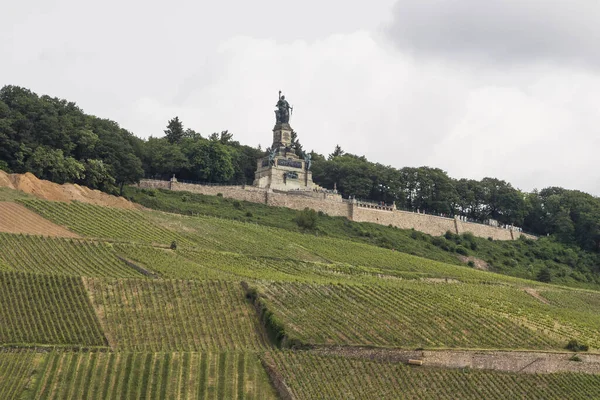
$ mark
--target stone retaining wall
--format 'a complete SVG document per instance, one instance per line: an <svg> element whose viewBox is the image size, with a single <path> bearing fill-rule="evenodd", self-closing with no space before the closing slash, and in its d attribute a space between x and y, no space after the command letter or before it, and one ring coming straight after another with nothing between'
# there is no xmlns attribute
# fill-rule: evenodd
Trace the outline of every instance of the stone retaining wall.
<svg viewBox="0 0 600 400"><path fill-rule="evenodd" d="M600 354L592 353L578 353L579 361L571 360L575 353L557 353L514 351L436 350L409 350L342 346L315 346L310 352L322 355L334 355L347 357L389 362L407 363L409 359L423 360L423 367L456 368L466 368L501 371L517 373L542 373L575 372L593 374L600 374Z"/></svg>
<svg viewBox="0 0 600 400"><path fill-rule="evenodd" d="M253 186L215 186L185 183L170 181L142 180L137 186L141 188L159 188L196 193L215 196L219 194L226 198L230 198L273 206L302 210L307 207L333 216L344 217L357 222L367 222L385 225L390 225L403 229L414 229L435 236L443 235L448 231L459 234L470 232L476 236L486 238L490 237L495 240L517 240L522 233L506 229L480 224L464 222L456 219L396 210L390 207L375 206L344 200L337 194L317 192L281 192L257 188ZM524 235L529 238L536 239L530 235Z"/></svg>

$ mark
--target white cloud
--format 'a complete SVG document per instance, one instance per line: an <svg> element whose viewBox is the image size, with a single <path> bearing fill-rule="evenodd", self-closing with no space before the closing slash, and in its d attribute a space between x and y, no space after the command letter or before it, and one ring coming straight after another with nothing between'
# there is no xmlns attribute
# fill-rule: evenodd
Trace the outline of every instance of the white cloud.
<svg viewBox="0 0 600 400"><path fill-rule="evenodd" d="M600 65L600 53L596 50L600 37L600 3L592 0L485 0L398 0L393 10L393 21L389 27L389 34L400 47L420 53L443 54L453 57L476 57L495 63L551 60L551 61Z"/></svg>
<svg viewBox="0 0 600 400"><path fill-rule="evenodd" d="M348 152L366 155L370 160L399 167L426 165L443 168L456 178L493 176L506 180L525 190L553 185L580 189L600 195L596 150L600 148L600 76L595 68L577 68L572 63L589 48L588 39L574 45L564 29L579 30L573 21L539 32L548 23L528 22L533 15L546 16L551 11L502 10L497 0L488 2L496 17L476 4L463 1L436 2L438 15L431 19L423 5L432 5L432 0L412 1L413 14L407 13L406 0L400 0L396 9L395 24L412 35L404 42L377 35L372 24L360 30L358 13L339 22L333 17L337 6L325 9L331 18L320 17L314 30L299 17L288 24L267 27L268 15L255 16L246 6L244 19L237 14L224 26L225 7L212 21L209 14L195 14L188 9L167 13L155 3L144 10L148 18L132 19L139 6L126 8L115 19L103 8L96 10L95 20L77 19L71 24L60 24L61 12L53 9L52 19L40 14L12 30L0 26L0 45L10 61L0 65L1 83L23 85L37 92L74 100L88 113L115 120L139 136L161 136L168 120L178 114L186 126L206 134L228 128L241 143L270 145L277 91L281 89L295 107L292 123L305 147L326 154L338 143ZM507 24L519 29L530 25L534 31L528 37L553 37L558 47L541 46L543 53L532 51L533 41L524 41L525 54L508 45L523 37L515 34L502 42L497 34ZM479 33L461 54L460 39L466 28L486 26L496 34ZM516 62L490 63L487 55L499 56L502 43ZM356 13L366 11L358 3L347 9ZM580 24L589 32L589 19L585 14ZM372 11L369 21L383 13ZM585 60L590 65L594 59L593 53ZM425 35L433 29L436 37ZM311 2L317 11L319 2ZM402 19L397 14L404 7Z"/></svg>

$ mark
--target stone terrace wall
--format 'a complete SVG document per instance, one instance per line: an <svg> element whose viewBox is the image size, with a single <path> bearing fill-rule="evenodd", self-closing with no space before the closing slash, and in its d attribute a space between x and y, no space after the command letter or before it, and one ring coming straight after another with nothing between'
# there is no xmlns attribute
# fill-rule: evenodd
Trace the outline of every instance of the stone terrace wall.
<svg viewBox="0 0 600 400"><path fill-rule="evenodd" d="M171 190L178 191L187 191L200 194L217 196L217 194L221 194L226 198L231 198L239 200L266 204L266 191L254 188L255 187L233 186L214 186L193 184L176 182L171 182Z"/></svg>
<svg viewBox="0 0 600 400"><path fill-rule="evenodd" d="M442 235L449 230L453 232L456 231L453 219L445 218L429 215L408 212L395 210L391 211L369 208L359 207L355 207L353 211L352 220L358 222L368 222L386 225L391 225L403 229L414 229L431 235L438 236Z"/></svg>
<svg viewBox="0 0 600 400"><path fill-rule="evenodd" d="M338 201L315 197L307 197L299 195L286 194L282 193L267 193L267 204L271 206L285 207L300 210L302 210L307 207L316 211L321 211L331 216L340 216L348 218L349 214L349 208L351 204L342 201Z"/></svg>
<svg viewBox="0 0 600 400"><path fill-rule="evenodd" d="M142 180L137 186L141 188L161 188L210 195L221 194L223 197L280 207L285 207L298 210L308 208L323 212L331 216L341 216L357 222L367 222L385 225L391 225L403 229L414 229L435 236L443 235L448 231L459 234L471 231L475 236L486 238L490 237L496 240L517 240L522 233L501 228L480 224L464 222L456 219L396 210L389 207L372 206L344 200L338 195L322 193L282 192L261 189L251 186L214 186L184 183L173 181ZM530 235L524 235L529 238L536 239Z"/></svg>
<svg viewBox="0 0 600 400"><path fill-rule="evenodd" d="M168 189L171 189L170 185L171 181L155 180L147 179L143 179L138 183L137 187L144 188Z"/></svg>
<svg viewBox="0 0 600 400"><path fill-rule="evenodd" d="M520 232L513 232L512 230L494 227L475 223L465 222L458 220L456 221L457 227L457 233L461 234L466 232L470 232L474 235L480 237L485 237L483 238L491 237L495 240L514 240L519 238Z"/></svg>

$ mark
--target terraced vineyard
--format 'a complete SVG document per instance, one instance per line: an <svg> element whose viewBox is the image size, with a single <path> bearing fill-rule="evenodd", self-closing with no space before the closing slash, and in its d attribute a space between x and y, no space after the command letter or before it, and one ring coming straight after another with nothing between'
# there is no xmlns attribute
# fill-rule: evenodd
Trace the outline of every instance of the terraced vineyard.
<svg viewBox="0 0 600 400"><path fill-rule="evenodd" d="M102 325L112 348L122 350L145 351L193 351L216 350L259 350L268 347L264 336L250 304L245 300L243 290L239 284L221 281L194 281L166 280L162 281L85 279L86 285L97 313L101 318Z"/></svg>
<svg viewBox="0 0 600 400"><path fill-rule="evenodd" d="M106 346L106 341L99 323L89 302L84 286L79 278L52 275L46 276L34 274L16 273L0 273L0 334L0 345L18 345L33 346L37 344L52 345L91 346Z"/></svg>
<svg viewBox="0 0 600 400"><path fill-rule="evenodd" d="M105 277L141 277L144 276L118 258L110 244L73 239L46 238L39 236L25 236L0 233L0 261L14 271L76 276Z"/></svg>
<svg viewBox="0 0 600 400"><path fill-rule="evenodd" d="M525 374L494 372L465 369L414 368L401 364L332 356L324 356L314 355L308 352L288 352L270 352L264 356L266 361L280 372L282 377L288 385L291 393L297 399L417 399L545 399L552 400L600 398L600 375L567 373L553 374Z"/></svg>
<svg viewBox="0 0 600 400"><path fill-rule="evenodd" d="M599 398L600 376L571 373L533 375L424 366L415 369L399 363L368 360L367 348L388 351L441 348L477 349L474 355L488 349L561 351L571 338L590 346L593 353L600 349L600 295L596 292L563 288L446 264L359 243L211 217L185 217L146 211L130 211L74 202L68 204L16 197L22 205L8 206L47 227L78 237L60 238L4 233L0 230L0 398L38 399L153 398L248 399L292 398L367 399ZM597 371L598 357L584 354L575 358L562 354L566 370ZM314 348L310 350L275 350L275 344ZM176 240L177 249L168 248Z"/></svg>
<svg viewBox="0 0 600 400"><path fill-rule="evenodd" d="M142 212L116 208L104 207L78 202L65 203L36 200L21 200L21 203L42 216L81 235L94 238L119 240L120 241L163 244L168 246L173 240L183 244L190 242L180 234L158 226L149 221Z"/></svg>
<svg viewBox="0 0 600 400"><path fill-rule="evenodd" d="M270 384L267 376L255 354L242 352L194 353L52 353L47 356L45 367L36 378L38 382L33 398L38 399L115 399L122 398L167 399L171 398L196 399L277 399L276 393Z"/></svg>
<svg viewBox="0 0 600 400"><path fill-rule="evenodd" d="M233 262L226 255L218 257L221 253L211 252L217 256L212 264L205 257L199 262L185 258L180 255L180 251L175 252L169 249L135 245L117 245L115 247L119 254L152 273L157 273L160 277L169 278L194 279L225 279L235 281L239 281L239 277L229 273L216 267L224 262Z"/></svg>
<svg viewBox="0 0 600 400"><path fill-rule="evenodd" d="M448 347L461 348L513 348L550 349L564 346L563 342L541 331L530 328L516 319L472 302L462 302L456 299L454 289L458 292L466 285L450 284L440 284L436 285L419 282L398 282L396 286L334 285L271 283L261 285L258 290L265 304L283 326L289 339L307 344L366 345L407 348L423 347L428 348ZM487 288L481 287L482 296ZM528 301L527 295L523 293L524 299Z"/></svg>
<svg viewBox="0 0 600 400"><path fill-rule="evenodd" d="M19 398L21 394L25 392L32 380L32 379L41 363L43 357L41 354L33 352L15 352L13 353L8 352L4 353L0 353L0 398L5 399L14 399Z"/></svg>

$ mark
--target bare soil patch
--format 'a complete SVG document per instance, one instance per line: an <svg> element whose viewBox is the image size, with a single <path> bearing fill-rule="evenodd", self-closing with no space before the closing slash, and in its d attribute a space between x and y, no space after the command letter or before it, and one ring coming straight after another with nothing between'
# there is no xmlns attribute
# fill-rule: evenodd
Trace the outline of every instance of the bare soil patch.
<svg viewBox="0 0 600 400"><path fill-rule="evenodd" d="M489 271L490 268L488 263L481 259L472 256L468 256L470 257L459 255L461 256L458 256L461 262L467 263L470 261L474 262L474 267L479 270Z"/></svg>
<svg viewBox="0 0 600 400"><path fill-rule="evenodd" d="M30 173L20 174L8 174L0 170L0 187L6 187L24 192L45 200L66 202L77 201L98 205L128 209L141 209L142 207L129 201L124 198L110 195L97 190L93 190L86 187L75 184L65 184L61 185L48 181L39 179L34 175Z"/></svg>
<svg viewBox="0 0 600 400"><path fill-rule="evenodd" d="M19 204L10 202L0 202L0 231L8 233L52 236L77 238L79 236L63 227L55 224L47 220L23 206Z"/></svg>
<svg viewBox="0 0 600 400"><path fill-rule="evenodd" d="M600 354L594 353L579 353L580 362L571 360L574 353L554 353L521 351L467 350L409 350L385 348L352 347L336 346L317 346L308 351L322 355L331 355L380 361L408 363L410 359L423 361L423 367L454 368L467 368L502 371L517 373L544 373L573 372L593 374L600 374Z"/></svg>

